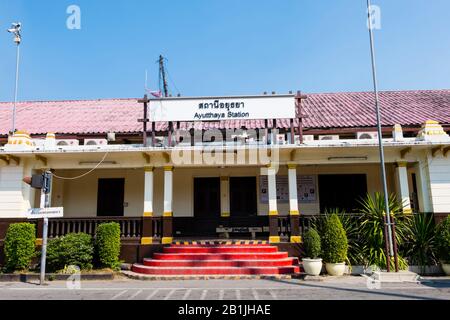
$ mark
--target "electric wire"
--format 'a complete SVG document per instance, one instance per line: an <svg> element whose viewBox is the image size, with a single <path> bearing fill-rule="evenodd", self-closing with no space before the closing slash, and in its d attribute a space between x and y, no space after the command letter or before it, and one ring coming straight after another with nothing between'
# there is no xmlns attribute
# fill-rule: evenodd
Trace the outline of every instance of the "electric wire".
<svg viewBox="0 0 450 320"><path fill-rule="evenodd" d="M106 158L109 153L107 151L101 160L95 167L84 173L78 176L74 177L62 177L55 174L51 175L55 178L63 180L75 180L83 177L89 174L98 168L103 162Z"/></svg>

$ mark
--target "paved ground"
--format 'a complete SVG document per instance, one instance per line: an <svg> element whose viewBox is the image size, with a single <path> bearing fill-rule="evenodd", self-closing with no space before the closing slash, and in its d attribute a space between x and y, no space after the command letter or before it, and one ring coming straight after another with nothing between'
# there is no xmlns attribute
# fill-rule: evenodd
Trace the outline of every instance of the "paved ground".
<svg viewBox="0 0 450 320"><path fill-rule="evenodd" d="M368 288L367 279L363 277L328 278L324 281L305 281L296 279L288 280L210 280L204 281L196 280L174 281L140 281L128 279L122 279L111 281L82 281L77 289L78 283L69 283L70 289L65 281L54 281L43 287L33 283L0 283L0 300L31 299L60 299L69 300L73 299L128 300L238 300L244 299L255 300L321 299L358 299L441 299L450 300L450 278L426 278L420 283L381 283L381 288Z"/></svg>

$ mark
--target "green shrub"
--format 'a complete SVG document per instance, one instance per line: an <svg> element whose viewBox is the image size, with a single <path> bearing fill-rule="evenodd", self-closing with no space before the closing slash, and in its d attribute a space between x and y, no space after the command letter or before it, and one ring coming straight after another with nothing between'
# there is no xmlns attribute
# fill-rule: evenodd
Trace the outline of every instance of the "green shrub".
<svg viewBox="0 0 450 320"><path fill-rule="evenodd" d="M436 241L437 243L439 255L440 260L444 263L450 263L450 216L446 216L448 217L442 221L439 225L437 229Z"/></svg>
<svg viewBox="0 0 450 320"><path fill-rule="evenodd" d="M341 263L346 261L347 259L348 244L347 237L344 230L341 222L339 218L336 214L331 214L333 215L328 216L324 222L323 238L322 239L323 257L324 261L328 263Z"/></svg>
<svg viewBox="0 0 450 320"><path fill-rule="evenodd" d="M4 242L5 266L5 271L25 270L29 268L32 258L36 255L35 246L36 237L35 236L35 225L28 223L14 223L9 225Z"/></svg>
<svg viewBox="0 0 450 320"><path fill-rule="evenodd" d="M120 235L121 233L119 224L115 222L109 223L103 223L98 226L96 232L96 251L100 265L104 267L115 269L119 268L120 263L119 259L121 242L120 244Z"/></svg>
<svg viewBox="0 0 450 320"><path fill-rule="evenodd" d="M321 252L321 242L320 237L317 231L313 228L311 228L305 233L303 242L305 255L306 258L316 259L320 256Z"/></svg>
<svg viewBox="0 0 450 320"><path fill-rule="evenodd" d="M47 268L52 272L61 270L70 265L75 265L84 270L88 270L92 268L92 265L94 250L92 238L90 235L83 233L70 233L66 235L58 238L51 239L48 243L47 250Z"/></svg>
<svg viewBox="0 0 450 320"><path fill-rule="evenodd" d="M381 269L387 269L387 262L389 261L391 270L395 266L393 257L387 258L385 248L384 220L385 214L385 199L383 194L375 192L373 196L369 193L359 201L361 205L362 220L360 228L361 238L363 242L363 249L362 254L364 258L366 266L376 266ZM395 195L391 193L388 198L389 209L392 217L395 217L396 235L396 241L399 249L398 254L399 269L404 270L408 269L408 264L405 258L403 258L403 249L405 240L408 236L408 232L409 216L403 214L402 206Z"/></svg>
<svg viewBox="0 0 450 320"><path fill-rule="evenodd" d="M346 234L348 242L347 261L348 265L364 265L365 261L363 251L365 240L361 235L361 227L362 219L360 215L354 214L350 214L338 208L333 208L329 209L326 209L323 215L313 218L312 222L313 226L318 232L321 238L323 234L323 225L326 218L327 217L334 213L338 215Z"/></svg>
<svg viewBox="0 0 450 320"><path fill-rule="evenodd" d="M412 216L407 218L406 223L405 241L401 249L405 254L411 264L418 264L421 268L421 272L425 273L425 266L430 265L435 265L438 261L436 251L436 229L433 214L425 213L417 213Z"/></svg>

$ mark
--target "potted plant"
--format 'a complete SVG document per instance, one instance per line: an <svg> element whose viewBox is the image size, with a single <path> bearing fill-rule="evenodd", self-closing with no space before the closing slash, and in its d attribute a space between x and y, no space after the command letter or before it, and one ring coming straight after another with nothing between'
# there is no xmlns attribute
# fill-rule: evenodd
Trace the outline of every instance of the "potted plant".
<svg viewBox="0 0 450 320"><path fill-rule="evenodd" d="M321 241L319 235L315 229L311 228L305 234L303 243L305 258L302 258L303 266L304 270L308 275L312 275L316 276L320 274L322 267L322 260L319 256L321 252Z"/></svg>
<svg viewBox="0 0 450 320"><path fill-rule="evenodd" d="M442 268L446 275L450 275L450 216L446 216L448 217L442 221L439 225L437 232L437 244L439 252L439 256L441 263Z"/></svg>
<svg viewBox="0 0 450 320"><path fill-rule="evenodd" d="M345 261L347 260L348 242L346 234L341 222L337 214L333 214L326 217L324 222L322 242L323 256L328 274L335 276L342 276L345 271Z"/></svg>

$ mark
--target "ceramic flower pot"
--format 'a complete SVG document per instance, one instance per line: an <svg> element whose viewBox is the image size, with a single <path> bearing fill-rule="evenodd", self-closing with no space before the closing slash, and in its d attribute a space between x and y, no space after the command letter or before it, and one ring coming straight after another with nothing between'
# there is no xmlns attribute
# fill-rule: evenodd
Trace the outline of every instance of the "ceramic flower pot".
<svg viewBox="0 0 450 320"><path fill-rule="evenodd" d="M328 274L332 276L340 276L344 275L345 271L345 264L344 262L342 263L326 263L326 269Z"/></svg>
<svg viewBox="0 0 450 320"><path fill-rule="evenodd" d="M321 258L315 259L304 258L302 259L304 271L309 275L313 275L315 276L320 275L320 274L322 267L322 260Z"/></svg>
<svg viewBox="0 0 450 320"><path fill-rule="evenodd" d="M450 264L442 263L441 265L444 272L447 276L450 276Z"/></svg>

